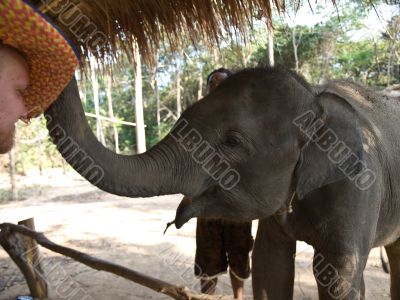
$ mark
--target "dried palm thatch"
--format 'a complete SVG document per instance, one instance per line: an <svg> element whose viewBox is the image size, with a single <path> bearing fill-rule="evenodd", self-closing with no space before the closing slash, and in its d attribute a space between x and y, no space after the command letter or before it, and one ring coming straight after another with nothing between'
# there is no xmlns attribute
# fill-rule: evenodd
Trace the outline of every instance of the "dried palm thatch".
<svg viewBox="0 0 400 300"><path fill-rule="evenodd" d="M148 62L152 61L152 54L162 40L167 37L172 49L176 50L185 40L196 44L200 39L209 43L217 44L225 32L233 32L244 37L246 26L251 26L252 16L263 17L271 21L271 12L273 4L278 10L284 10L285 6L284 0L95 0L34 0L33 3L57 25L63 30L77 48L83 58L88 57L90 53L103 60L108 58L115 57L117 48L122 48L128 53L132 52L134 45L138 45L142 57Z"/></svg>

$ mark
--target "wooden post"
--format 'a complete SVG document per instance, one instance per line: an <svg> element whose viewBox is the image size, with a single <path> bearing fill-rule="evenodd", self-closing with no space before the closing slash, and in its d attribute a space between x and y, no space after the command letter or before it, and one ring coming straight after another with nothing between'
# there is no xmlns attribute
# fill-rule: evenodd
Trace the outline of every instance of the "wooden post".
<svg viewBox="0 0 400 300"><path fill-rule="evenodd" d="M23 274L29 287L32 297L40 299L44 299L48 297L47 284L45 280L43 271L40 264L40 255L36 240L32 239L29 237L18 233L2 230L0 233L0 243L1 245L17 265ZM35 230L34 219L33 218L18 222L19 225L23 225L32 230Z"/></svg>

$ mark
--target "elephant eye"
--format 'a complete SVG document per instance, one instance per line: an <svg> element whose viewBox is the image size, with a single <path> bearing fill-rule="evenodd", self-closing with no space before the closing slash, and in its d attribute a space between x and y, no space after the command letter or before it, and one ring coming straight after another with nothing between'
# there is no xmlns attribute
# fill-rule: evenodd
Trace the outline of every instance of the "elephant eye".
<svg viewBox="0 0 400 300"><path fill-rule="evenodd" d="M231 136L227 136L224 142L224 146L225 145L229 147L233 147L232 148L240 145L240 139L235 136L229 135Z"/></svg>

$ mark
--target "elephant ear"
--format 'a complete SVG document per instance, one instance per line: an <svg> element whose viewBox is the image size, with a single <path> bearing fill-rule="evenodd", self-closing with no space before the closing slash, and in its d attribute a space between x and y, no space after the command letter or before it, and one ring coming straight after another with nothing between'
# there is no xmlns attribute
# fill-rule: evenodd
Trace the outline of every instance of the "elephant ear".
<svg viewBox="0 0 400 300"><path fill-rule="evenodd" d="M360 173L364 166L363 157L363 147L361 130L356 113L352 107L346 100L335 94L331 93L322 93L316 97L314 109L306 112L294 120L294 124L298 127L304 139L299 160L296 166L295 173L296 192L300 199L312 191L329 184L346 178L353 180Z"/></svg>

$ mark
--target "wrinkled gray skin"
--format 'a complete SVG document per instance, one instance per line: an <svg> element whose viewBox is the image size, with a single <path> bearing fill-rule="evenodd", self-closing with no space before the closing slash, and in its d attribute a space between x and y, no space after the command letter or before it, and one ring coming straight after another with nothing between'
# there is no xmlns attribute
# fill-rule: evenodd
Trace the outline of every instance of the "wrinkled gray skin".
<svg viewBox="0 0 400 300"><path fill-rule="evenodd" d="M253 255L253 286L255 299L292 299L296 240L303 240L315 248L314 272L317 280L320 299L357 299L361 287L362 275L371 247L386 245L391 269L391 287L392 299L400 299L400 188L397 184L400 180L399 140L400 108L393 100L375 98L375 94L348 83L333 83L316 91L296 76L283 69L267 69L243 70L224 81L216 90L184 112L181 118L187 120L191 128L195 128L240 175L240 182L231 190L225 190L204 171L172 136L178 136L176 129L157 145L144 154L130 157L117 155L101 146L87 126L74 80L48 111L50 133L62 153L77 171L106 192L133 197L141 197L177 193L182 193L192 199L181 204L176 219L178 227L194 216L224 218L244 221L261 218ZM327 156L292 123L295 118L309 110L325 121L321 131L330 128L377 177L370 189L362 190L330 161ZM90 156L104 174L100 179L92 172L85 171L87 167L82 159L84 155ZM74 156L71 149L59 144L66 133L82 151ZM287 206L294 190L296 194L292 214L274 215L278 210ZM361 174L362 169L355 169L353 175Z"/></svg>

